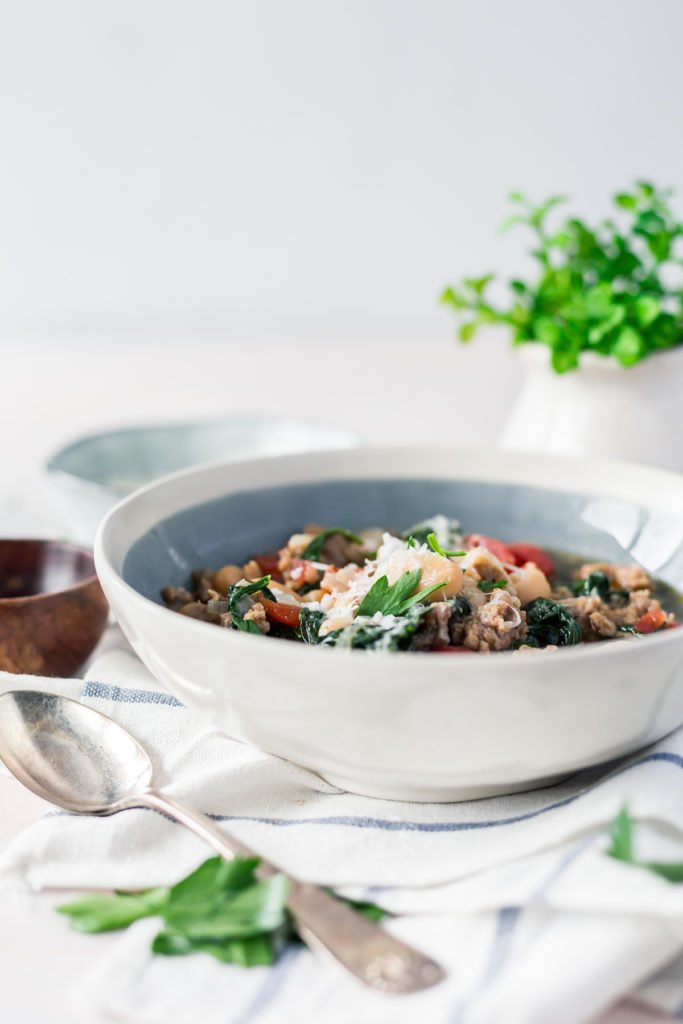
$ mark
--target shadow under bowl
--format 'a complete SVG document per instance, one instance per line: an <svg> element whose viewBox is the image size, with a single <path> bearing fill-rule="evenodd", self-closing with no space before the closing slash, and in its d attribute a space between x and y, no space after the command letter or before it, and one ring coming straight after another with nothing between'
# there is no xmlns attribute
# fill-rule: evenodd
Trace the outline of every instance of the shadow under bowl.
<svg viewBox="0 0 683 1024"><path fill-rule="evenodd" d="M97 577L91 552L83 548L57 541L10 539L0 541L0 671L65 677L73 674L84 664L102 635L107 621L108 605Z"/></svg>

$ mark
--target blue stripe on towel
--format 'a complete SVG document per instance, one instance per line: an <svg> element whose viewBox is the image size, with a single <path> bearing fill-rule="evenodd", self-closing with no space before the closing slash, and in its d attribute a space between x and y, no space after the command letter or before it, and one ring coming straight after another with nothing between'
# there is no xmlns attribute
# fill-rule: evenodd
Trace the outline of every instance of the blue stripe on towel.
<svg viewBox="0 0 683 1024"><path fill-rule="evenodd" d="M336 825L392 831L406 831L432 833L446 833L493 828L519 823L571 804L591 791L593 787L588 788L539 809L503 818L461 822L416 822L355 816L337 816L298 818L293 819L265 816L207 814L213 820L221 822L242 821L284 827L306 825ZM683 768L683 757L672 752L654 752L611 773L610 778L647 763L666 763ZM68 811L48 811L45 817L62 816L73 816Z"/></svg>
<svg viewBox="0 0 683 1024"><path fill-rule="evenodd" d="M390 831L439 832L455 832L484 829L509 825L532 819L548 812L569 805L593 789L590 787L539 809L504 818L461 822L415 822L355 816L337 816L298 818L294 819L243 815L210 815L215 821L246 821L284 827L302 825L342 825L360 828L371 828ZM683 756L669 752L654 752L612 773L617 775L647 763L656 762L670 763L679 768L683 767Z"/></svg>
<svg viewBox="0 0 683 1024"><path fill-rule="evenodd" d="M178 699L169 694L162 692L120 687L93 681L87 681L84 686L82 694L83 698L98 698L120 703L152 704L176 707L185 707Z"/></svg>

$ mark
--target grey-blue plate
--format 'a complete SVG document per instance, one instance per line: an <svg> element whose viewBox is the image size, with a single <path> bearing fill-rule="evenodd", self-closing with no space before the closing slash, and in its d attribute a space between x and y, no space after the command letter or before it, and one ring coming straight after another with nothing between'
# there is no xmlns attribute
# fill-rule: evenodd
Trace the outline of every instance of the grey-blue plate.
<svg viewBox="0 0 683 1024"><path fill-rule="evenodd" d="M241 460L267 455L294 454L308 451L352 448L358 445L360 439L350 431L332 426L281 417L247 416L211 421L133 427L84 436L56 452L45 465L63 513L64 533L71 540L91 546L100 520L121 498L166 474L208 462L229 459Z"/></svg>

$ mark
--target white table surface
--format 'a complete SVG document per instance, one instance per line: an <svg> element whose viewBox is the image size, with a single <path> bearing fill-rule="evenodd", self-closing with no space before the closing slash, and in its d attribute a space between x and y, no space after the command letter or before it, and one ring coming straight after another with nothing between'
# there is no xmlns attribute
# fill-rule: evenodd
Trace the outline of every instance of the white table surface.
<svg viewBox="0 0 683 1024"><path fill-rule="evenodd" d="M65 442L87 432L135 423L217 417L243 412L284 413L355 429L369 443L431 442L479 445L494 444L521 383L521 369L513 355L498 338L486 338L464 349L447 339L416 339L395 344L330 337L326 340L248 339L240 344L219 339L120 337L0 338L0 363L3 383L0 405L0 536L60 536L64 525L57 519L41 469L47 456ZM66 998L66 989L117 937L89 937L70 931L52 908L64 894L43 896L39 901L11 900L0 909L0 999L2 1024L71 1024L78 1019ZM16 781L0 774L0 852L18 833L42 815L47 805L20 787ZM652 1024L663 1019L624 1002L603 1018L601 1024Z"/></svg>

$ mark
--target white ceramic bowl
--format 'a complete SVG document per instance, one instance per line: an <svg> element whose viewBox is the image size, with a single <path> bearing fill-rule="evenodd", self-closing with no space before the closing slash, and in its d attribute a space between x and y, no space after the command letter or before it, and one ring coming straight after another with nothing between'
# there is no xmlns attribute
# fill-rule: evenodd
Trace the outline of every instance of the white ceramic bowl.
<svg viewBox="0 0 683 1024"><path fill-rule="evenodd" d="M171 472L219 460L236 460L309 451L356 447L359 442L357 436L344 429L299 419L271 416L234 416L223 420L182 423L150 424L113 430L82 437L56 452L47 462L46 471L62 510L64 532L72 541L91 546L102 517L122 498L139 488Z"/></svg>
<svg viewBox="0 0 683 1024"><path fill-rule="evenodd" d="M402 527L438 511L461 519L464 528L511 539L529 540L596 558L638 562L683 591L683 476L633 465L497 452L397 449L363 449L216 465L176 474L141 490L117 506L102 523L96 542L96 563L101 582L123 630L146 665L180 700L206 710L226 733L313 770L340 787L373 796L421 801L462 800L537 786L652 743L683 721L683 629L645 638L545 652L457 657L317 648L223 629L177 615L160 605L161 586L186 580L192 567L244 560L247 555L276 546L309 519L356 528L375 524Z"/></svg>

